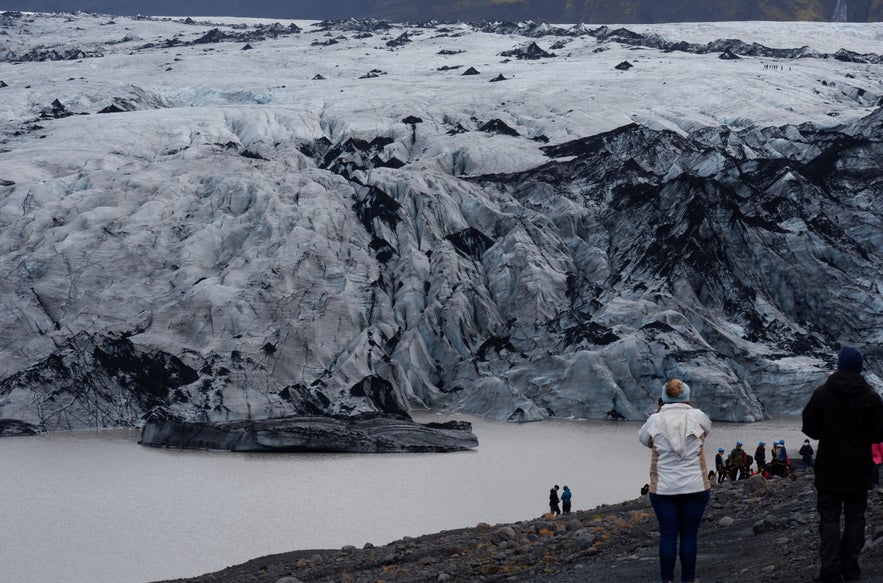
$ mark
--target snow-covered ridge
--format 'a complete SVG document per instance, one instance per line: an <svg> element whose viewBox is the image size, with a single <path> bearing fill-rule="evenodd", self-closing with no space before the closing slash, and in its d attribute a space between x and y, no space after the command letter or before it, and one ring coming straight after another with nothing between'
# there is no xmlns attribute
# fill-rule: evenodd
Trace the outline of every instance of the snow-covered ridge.
<svg viewBox="0 0 883 583"><path fill-rule="evenodd" d="M824 376L837 341L857 343L867 351L872 374L881 321L880 104L883 88L872 47L881 25L728 23L706 26L743 40L715 46L703 25L669 25L628 34L613 27L557 33L462 24L406 25L358 21L334 23L134 19L92 15L20 15L0 14L0 60L0 98L0 330L0 419L17 419L45 430L135 424L146 410L161 405L191 418L217 420L309 413L341 414L424 406L505 418L599 417L612 408L633 419L652 409L662 382L671 375L686 378L704 409L719 420L748 420L801 409L810 388ZM757 45L800 48L794 53L743 52L737 60L718 57ZM23 54L79 52L74 60L20 60ZM862 58L802 58L837 55L832 44ZM678 50L662 38L685 39Z"/></svg>

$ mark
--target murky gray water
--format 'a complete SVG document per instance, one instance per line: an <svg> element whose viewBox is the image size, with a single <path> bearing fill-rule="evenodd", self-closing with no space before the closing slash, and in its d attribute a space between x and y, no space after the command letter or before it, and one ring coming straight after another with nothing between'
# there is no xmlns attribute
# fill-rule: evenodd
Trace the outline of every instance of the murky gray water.
<svg viewBox="0 0 883 583"><path fill-rule="evenodd" d="M202 574L267 554L307 548L335 548L345 545L384 544L397 539L447 529L532 519L547 511L548 490L554 483L571 486L574 511L636 497L648 477L649 451L637 442L638 423L597 421L562 421L517 425L458 416L472 421L481 446L475 451L449 454L367 455L331 454L237 454L144 448L137 444L138 432L116 431L58 434L0 440L0 583L137 583ZM716 424L707 446L710 459L719 445L729 450L738 438L752 453L757 441L784 438L793 456L803 439L798 419L781 419L749 425Z"/></svg>

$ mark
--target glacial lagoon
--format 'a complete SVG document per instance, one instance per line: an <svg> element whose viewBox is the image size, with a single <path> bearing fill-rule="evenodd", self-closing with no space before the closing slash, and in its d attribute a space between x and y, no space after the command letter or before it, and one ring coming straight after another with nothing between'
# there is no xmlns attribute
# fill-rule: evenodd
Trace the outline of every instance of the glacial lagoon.
<svg viewBox="0 0 883 583"><path fill-rule="evenodd" d="M64 581L68 583L139 583L198 575L268 554L294 550L383 544L408 536L487 523L496 524L536 518L547 511L548 490L553 484L568 485L573 492L574 511L636 497L648 477L650 453L637 442L638 423L609 421L555 421L520 425L456 415L471 422L481 445L474 451L443 454L247 454L144 448L137 444L139 432L130 430L66 433L0 439L0 566L0 583ZM710 468L717 447L730 448L741 439L752 454L757 442L784 438L793 457L803 440L799 418L784 418L746 425L717 423L706 445ZM423 413L414 416L420 421L447 420L451 416Z"/></svg>

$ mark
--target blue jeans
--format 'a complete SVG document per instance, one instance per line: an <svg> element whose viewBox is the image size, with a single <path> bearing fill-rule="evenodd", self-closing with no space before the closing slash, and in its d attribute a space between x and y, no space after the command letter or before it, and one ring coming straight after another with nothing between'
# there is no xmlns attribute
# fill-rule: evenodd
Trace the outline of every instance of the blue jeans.
<svg viewBox="0 0 883 583"><path fill-rule="evenodd" d="M674 571L676 559L679 554L681 565L681 582L692 583L696 576L696 560L698 548L698 531L702 516L710 498L710 491L706 490L701 492L677 495L661 495L650 493L650 499L658 520L660 529L659 558L661 581L674 581ZM678 554L678 541L680 537L680 551Z"/></svg>

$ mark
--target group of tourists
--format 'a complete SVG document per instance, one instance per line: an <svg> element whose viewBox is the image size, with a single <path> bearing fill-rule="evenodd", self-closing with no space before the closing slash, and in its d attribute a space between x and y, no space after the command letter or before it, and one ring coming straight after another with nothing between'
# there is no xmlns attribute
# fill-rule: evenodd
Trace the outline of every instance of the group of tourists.
<svg viewBox="0 0 883 583"><path fill-rule="evenodd" d="M571 503L572 495L571 491L567 485L565 484L559 498L559 485L556 484L550 489L549 500L550 513L554 516L560 515L562 513L561 505L563 508L564 514L569 514L571 511ZM559 507L559 501L561 504Z"/></svg>
<svg viewBox="0 0 883 583"><path fill-rule="evenodd" d="M737 441L734 447L727 456L723 447L719 447L715 459L715 470L709 473L709 479L716 479L717 483L721 483L727 479L734 481L744 479L756 474L769 478L773 476L786 477L792 472L791 461L783 438L772 442L769 464L767 460L766 442L760 441L757 446L753 456L744 451L742 441ZM801 457L801 469L805 472L812 468L815 451L807 438L798 452Z"/></svg>
<svg viewBox="0 0 883 583"><path fill-rule="evenodd" d="M872 444L883 442L883 398L862 376L864 357L858 349L845 345L838 353L837 368L811 395L802 415L802 433L819 442L818 454L813 462L814 452L807 439L801 449L804 470L813 468L819 518L819 554L821 566L818 580L823 583L860 580L858 557L865 543L864 531L868 492L874 482L876 455L883 462L883 449L872 454ZM714 472L708 472L704 453L704 443L711 430L711 420L691 403L689 386L683 380L671 379L663 387L660 407L639 430L639 441L652 450L648 494L659 524L659 557L661 581L674 581L676 560L680 558L681 582L695 582L699 526L709 498ZM718 449L717 474L734 480L751 475L753 463L764 476L788 475L792 467L783 439L773 442L767 464L765 442L759 442L753 458L745 452L739 442L725 459L723 447ZM844 525L841 531L841 513L844 517Z"/></svg>

